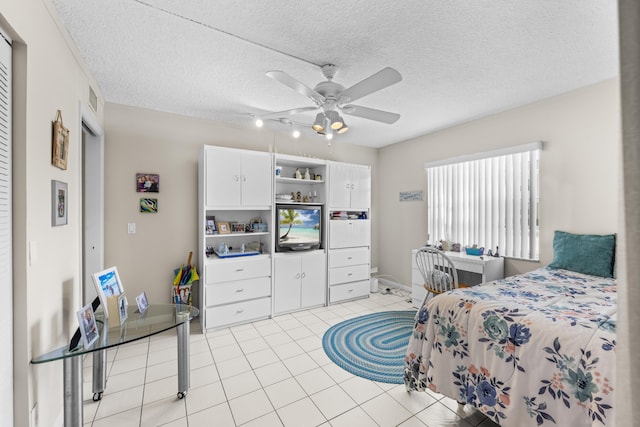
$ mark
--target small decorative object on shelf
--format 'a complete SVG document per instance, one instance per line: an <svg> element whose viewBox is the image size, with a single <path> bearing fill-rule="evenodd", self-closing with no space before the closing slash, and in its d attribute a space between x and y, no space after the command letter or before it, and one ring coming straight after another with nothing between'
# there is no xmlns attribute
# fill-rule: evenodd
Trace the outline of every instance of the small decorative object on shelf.
<svg viewBox="0 0 640 427"><path fill-rule="evenodd" d="M296 168L295 173L295 178L298 179L302 179L302 175L299 169L300 168Z"/></svg>
<svg viewBox="0 0 640 427"><path fill-rule="evenodd" d="M217 234L217 230L215 220L215 216L207 216L206 223L206 234L208 235Z"/></svg>
<svg viewBox="0 0 640 427"><path fill-rule="evenodd" d="M494 257L498 257L500 256L499 253L499 248L500 247L496 246L496 250L494 254L493 255Z"/></svg>
<svg viewBox="0 0 640 427"><path fill-rule="evenodd" d="M310 173L308 168L306 168L304 176L304 179L308 180L312 179L310 177Z"/></svg>

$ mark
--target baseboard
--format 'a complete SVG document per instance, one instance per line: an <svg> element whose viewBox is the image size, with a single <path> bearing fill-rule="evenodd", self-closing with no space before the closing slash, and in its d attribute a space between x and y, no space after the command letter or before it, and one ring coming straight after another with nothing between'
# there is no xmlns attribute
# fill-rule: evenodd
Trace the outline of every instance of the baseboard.
<svg viewBox="0 0 640 427"><path fill-rule="evenodd" d="M412 292L412 290L411 286L408 286L388 279L380 278L379 279L379 283L386 287L391 287L403 290L408 292Z"/></svg>

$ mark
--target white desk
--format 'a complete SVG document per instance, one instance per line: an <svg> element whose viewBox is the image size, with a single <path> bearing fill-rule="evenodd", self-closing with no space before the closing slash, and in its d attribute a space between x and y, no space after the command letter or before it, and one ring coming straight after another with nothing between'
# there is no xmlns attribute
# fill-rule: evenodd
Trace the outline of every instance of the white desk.
<svg viewBox="0 0 640 427"><path fill-rule="evenodd" d="M447 251L445 253L451 260L456 268L460 284L470 286L504 278L504 259L501 257L477 256L466 255L466 253L453 252ZM417 308L422 304L427 291L423 288L424 281L417 267L415 260L417 249L411 251L412 265L412 305Z"/></svg>

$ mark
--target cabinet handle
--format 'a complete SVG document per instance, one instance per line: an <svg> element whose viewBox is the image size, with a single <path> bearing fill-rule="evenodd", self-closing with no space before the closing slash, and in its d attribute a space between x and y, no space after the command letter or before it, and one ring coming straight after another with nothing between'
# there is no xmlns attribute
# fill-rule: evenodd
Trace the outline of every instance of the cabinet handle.
<svg viewBox="0 0 640 427"><path fill-rule="evenodd" d="M246 176L242 175L242 181L245 182L246 182Z"/></svg>
<svg viewBox="0 0 640 427"><path fill-rule="evenodd" d="M244 289L238 289L237 288L236 293L240 293L244 291Z"/></svg>
<svg viewBox="0 0 640 427"><path fill-rule="evenodd" d="M240 314L244 312L244 309L240 309L236 311L236 314Z"/></svg>
<svg viewBox="0 0 640 427"><path fill-rule="evenodd" d="M355 188L354 184L351 184L350 189L354 190L353 189Z"/></svg>
<svg viewBox="0 0 640 427"><path fill-rule="evenodd" d="M353 292L353 289L349 289L348 292L349 293Z"/></svg>
<svg viewBox="0 0 640 427"><path fill-rule="evenodd" d="M234 175L234 181L238 182L239 181L239 177L238 175Z"/></svg>
<svg viewBox="0 0 640 427"><path fill-rule="evenodd" d="M301 275L300 277L300 273L297 273L295 278L298 279L300 279Z"/></svg>
<svg viewBox="0 0 640 427"><path fill-rule="evenodd" d="M349 257L346 259L351 260L352 260L352 257Z"/></svg>
<svg viewBox="0 0 640 427"><path fill-rule="evenodd" d="M242 268L238 268L234 271L239 272L241 272L245 270Z"/></svg>
<svg viewBox="0 0 640 427"><path fill-rule="evenodd" d="M347 182L346 187L346 189L350 189L350 186Z"/></svg>
<svg viewBox="0 0 640 427"><path fill-rule="evenodd" d="M349 273L346 275L351 276L352 276L352 273Z"/></svg>
<svg viewBox="0 0 640 427"><path fill-rule="evenodd" d="M304 278L306 277L306 273L303 272L301 277Z"/></svg>

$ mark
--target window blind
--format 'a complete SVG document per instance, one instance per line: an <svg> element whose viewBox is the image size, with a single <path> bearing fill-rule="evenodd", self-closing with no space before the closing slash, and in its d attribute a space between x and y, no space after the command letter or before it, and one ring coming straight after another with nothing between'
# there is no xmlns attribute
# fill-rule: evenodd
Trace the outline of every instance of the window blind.
<svg viewBox="0 0 640 427"><path fill-rule="evenodd" d="M476 244L486 250L499 248L500 255L517 258L538 259L538 179L540 142L508 149L455 158L426 164L428 196L428 229L430 241L448 240L465 246Z"/></svg>

